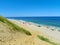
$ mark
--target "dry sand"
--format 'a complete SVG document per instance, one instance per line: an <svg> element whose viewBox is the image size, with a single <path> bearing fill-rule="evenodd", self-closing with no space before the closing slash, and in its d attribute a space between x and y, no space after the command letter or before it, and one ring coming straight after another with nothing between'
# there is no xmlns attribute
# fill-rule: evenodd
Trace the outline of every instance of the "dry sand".
<svg viewBox="0 0 60 45"><path fill-rule="evenodd" d="M47 36L52 38L52 39L56 39L56 41L58 41L60 43L60 32L58 31L58 29L56 29L56 28L54 29L54 27L49 27L48 29L47 26L41 25L39 28L38 26L34 25L33 23L32 25L27 24L28 29L31 29L31 30L36 30L36 31L39 31L41 33ZM53 32L52 29L54 29ZM26 24L25 24L26 25ZM26 27L26 26L25 26Z"/></svg>
<svg viewBox="0 0 60 45"><path fill-rule="evenodd" d="M60 43L60 32L56 30L58 30L59 29L54 29L54 31L50 30L54 28L54 27L47 28L47 26L41 25L41 27L36 26L34 23L29 23L22 20L21 21L15 20L11 20L12 22L16 22L14 23L30 31L33 30L38 32L44 35L49 37L51 39L59 43Z"/></svg>
<svg viewBox="0 0 60 45"><path fill-rule="evenodd" d="M31 32L32 34L31 36L29 36L25 34L24 33L16 32L16 31L11 31L11 30L9 30L8 26L5 24L1 22L0 22L0 45L53 45L47 42L43 41L38 38L37 38L37 35L43 35L43 36L46 36L50 38L53 40L55 35L52 35L52 33L55 34L54 32L51 31L49 31L50 29L47 29L45 26L38 27L36 26L27 22L24 22L24 21L12 20L10 19L11 22L15 23L15 24L19 25L20 27L23 27L24 29L26 29ZM60 40L57 40L57 41L55 40L55 42L59 42ZM55 39L59 39L59 37L55 38ZM60 34L60 33L57 32L58 34ZM59 35L58 35L59 36Z"/></svg>

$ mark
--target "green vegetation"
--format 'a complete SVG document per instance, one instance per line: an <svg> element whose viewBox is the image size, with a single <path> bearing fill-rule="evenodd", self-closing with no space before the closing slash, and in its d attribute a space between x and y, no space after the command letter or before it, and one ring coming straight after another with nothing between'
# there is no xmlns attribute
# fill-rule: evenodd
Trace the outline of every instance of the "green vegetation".
<svg viewBox="0 0 60 45"><path fill-rule="evenodd" d="M17 31L21 31L28 35L31 35L31 33L25 29L22 28L15 24L11 22L7 19L2 16L0 16L0 21L8 25L10 29L17 30Z"/></svg>
<svg viewBox="0 0 60 45"><path fill-rule="evenodd" d="M57 45L57 44L51 41L47 38L39 35L36 36L41 40L45 41L53 45Z"/></svg>

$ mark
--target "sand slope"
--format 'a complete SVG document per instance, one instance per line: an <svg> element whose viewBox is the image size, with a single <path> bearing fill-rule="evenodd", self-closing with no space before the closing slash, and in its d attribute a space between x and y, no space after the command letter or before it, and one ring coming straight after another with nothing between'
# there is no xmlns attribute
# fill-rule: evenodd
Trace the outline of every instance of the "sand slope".
<svg viewBox="0 0 60 45"><path fill-rule="evenodd" d="M13 21L9 20L12 22L28 30L33 34L29 36L21 32L16 31L12 30L10 30L8 26L10 26L5 24L5 23L0 22L0 45L53 45L49 43L39 39L38 37L37 39L37 35L43 35L41 33L35 30L34 32L33 28L31 28L33 29L29 28L28 24L24 24L21 22L17 22L15 19L14 21L12 20ZM31 26L32 26L32 25L31 24Z"/></svg>

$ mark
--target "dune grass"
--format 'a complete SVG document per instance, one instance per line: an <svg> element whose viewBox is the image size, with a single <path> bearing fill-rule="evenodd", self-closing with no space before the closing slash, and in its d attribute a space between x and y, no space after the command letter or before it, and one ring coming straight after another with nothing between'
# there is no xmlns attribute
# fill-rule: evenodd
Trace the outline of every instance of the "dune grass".
<svg viewBox="0 0 60 45"><path fill-rule="evenodd" d="M11 22L6 18L2 16L0 16L0 21L6 24L14 30L21 31L28 35L31 35L31 33L25 29Z"/></svg>
<svg viewBox="0 0 60 45"><path fill-rule="evenodd" d="M37 35L37 36L39 39L49 43L53 45L57 45L57 43L51 41L47 38L43 36Z"/></svg>

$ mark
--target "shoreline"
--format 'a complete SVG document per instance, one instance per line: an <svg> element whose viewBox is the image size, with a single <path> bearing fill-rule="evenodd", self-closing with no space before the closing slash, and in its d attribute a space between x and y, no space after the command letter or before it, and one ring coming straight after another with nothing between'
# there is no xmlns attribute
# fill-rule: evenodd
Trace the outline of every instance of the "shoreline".
<svg viewBox="0 0 60 45"><path fill-rule="evenodd" d="M51 29L51 28L54 29L60 30L60 27L51 25L39 24L32 22L27 21L23 20L11 19L7 19L10 20L14 20L27 23L33 25L40 27L38 26L44 26Z"/></svg>
<svg viewBox="0 0 60 45"><path fill-rule="evenodd" d="M50 29L54 27L49 28L51 27L47 28L47 26L43 25L42 24L39 28L38 24L36 27L35 23L28 22L21 20L19 20L9 19L10 21L18 25L19 26L20 26L30 31L30 30L33 31L37 31L41 33L45 36L47 36L51 39L59 43L60 43L60 33L57 29L53 28L55 29L53 30Z"/></svg>

